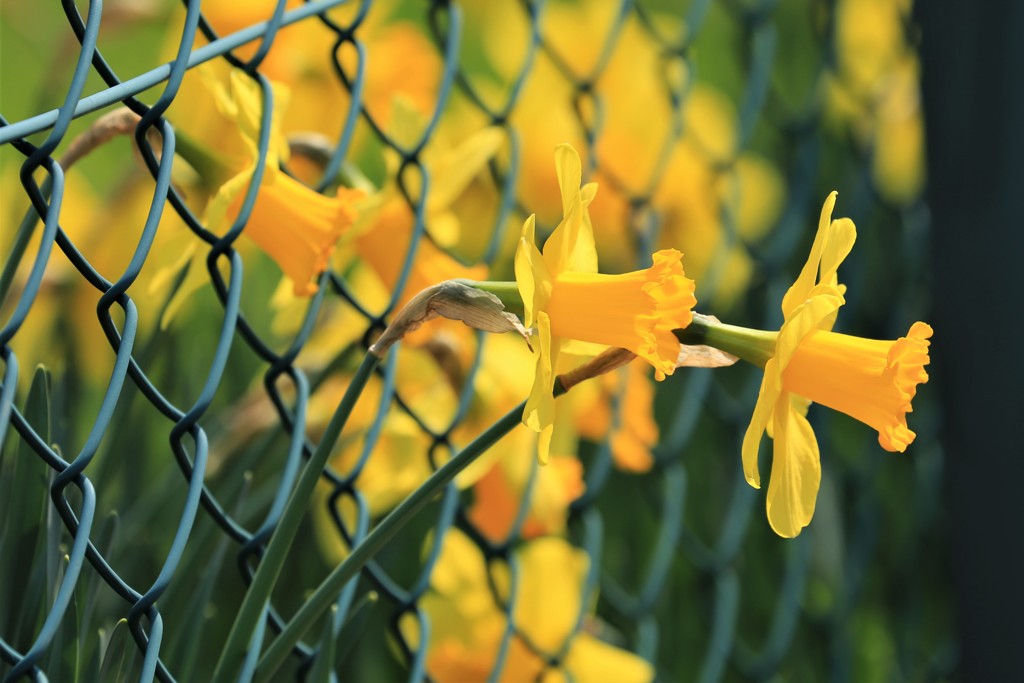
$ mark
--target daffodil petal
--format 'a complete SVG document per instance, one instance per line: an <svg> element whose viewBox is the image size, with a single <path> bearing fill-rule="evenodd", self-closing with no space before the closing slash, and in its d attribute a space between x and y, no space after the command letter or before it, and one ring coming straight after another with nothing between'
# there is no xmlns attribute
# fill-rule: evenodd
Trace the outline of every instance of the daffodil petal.
<svg viewBox="0 0 1024 683"><path fill-rule="evenodd" d="M580 189L581 204L585 207L589 207L596 196L598 185L595 181L584 185Z"/></svg>
<svg viewBox="0 0 1024 683"><path fill-rule="evenodd" d="M856 229L853 221L848 218L841 218L831 222L821 256L819 282L825 284L838 285L836 272L838 268L848 255L852 249L856 240Z"/></svg>
<svg viewBox="0 0 1024 683"><path fill-rule="evenodd" d="M789 538L797 536L812 520L821 478L821 469L818 445L812 428L806 418L792 409L788 396L784 395L777 403L774 418L774 455L766 505L769 524L778 535Z"/></svg>
<svg viewBox="0 0 1024 683"><path fill-rule="evenodd" d="M757 400L750 423L745 433L742 446L742 459L745 477L748 483L755 488L760 488L760 480L758 468L758 455L761 438L768 424L779 396L782 390L781 379L776 360L771 358L766 365L764 375Z"/></svg>
<svg viewBox="0 0 1024 683"><path fill-rule="evenodd" d="M542 465L546 462L555 415L555 400L553 393L556 366L559 348L552 343L549 317L541 310L537 315L537 337L534 343L535 351L538 356L534 383L523 413L523 424L534 431L541 434L539 458Z"/></svg>
<svg viewBox="0 0 1024 683"><path fill-rule="evenodd" d="M478 131L450 150L435 162L428 165L432 182L427 200L427 213L448 208L463 193L473 179L485 169L487 164L501 147L504 135L499 127L489 127Z"/></svg>
<svg viewBox="0 0 1024 683"><path fill-rule="evenodd" d="M822 328L822 323L826 321L830 325L834 320L836 312L845 302L836 290L833 294L821 294L805 301L788 317L779 332L776 342L776 351L774 359L778 365L778 372L783 372L802 341L811 332Z"/></svg>
<svg viewBox="0 0 1024 683"><path fill-rule="evenodd" d="M807 299L807 294L815 284L824 247L832 221L831 216L837 198L837 194L834 190L825 200L819 219L819 225L809 256L803 267L799 276L783 298L782 309L785 319L789 319L792 312Z"/></svg>
<svg viewBox="0 0 1024 683"><path fill-rule="evenodd" d="M585 632L580 632L573 641L566 656L565 665L577 683L599 683L603 681L615 681L619 683L647 683L653 680L655 673L651 664L637 655L604 642Z"/></svg>
<svg viewBox="0 0 1024 683"><path fill-rule="evenodd" d="M554 430L553 424L543 428L539 434L537 446L537 457L539 465L547 465L550 460L550 454L551 446Z"/></svg>
<svg viewBox="0 0 1024 683"><path fill-rule="evenodd" d="M801 416L806 417L807 414L812 401L796 394L790 393L789 395L790 403L790 407L793 412Z"/></svg>
<svg viewBox="0 0 1024 683"><path fill-rule="evenodd" d="M551 295L553 279L535 242L535 216L531 215L524 223L514 262L515 276L524 306L524 324L528 329L534 326L537 312L546 308Z"/></svg>
<svg viewBox="0 0 1024 683"><path fill-rule="evenodd" d="M220 186L215 194L208 203L204 215L204 222L211 231L218 233L226 232L231 227L227 224L229 210L239 196L245 191L252 178L254 166L250 165L241 172L232 177Z"/></svg>
<svg viewBox="0 0 1024 683"><path fill-rule="evenodd" d="M581 201L582 165L577 151L570 144L562 143L557 146L555 152L555 159L556 171L561 195L563 216L568 216Z"/></svg>
<svg viewBox="0 0 1024 683"><path fill-rule="evenodd" d="M556 147L556 167L561 191L563 208L563 219L552 233L544 246L543 255L549 270L555 276L565 271L596 273L598 268L596 245L587 208L597 186L587 190L588 201L584 203L582 191L579 185L581 178L581 163L577 151L566 143Z"/></svg>
<svg viewBox="0 0 1024 683"><path fill-rule="evenodd" d="M392 138L403 147L410 148L416 145L423 133L426 123L426 118L416 107L415 103L407 97L396 95L391 102L390 131Z"/></svg>
<svg viewBox="0 0 1024 683"><path fill-rule="evenodd" d="M259 85L254 79L239 69L232 69L229 76L230 92L220 88L215 91L218 102L218 107L224 115L235 120L238 124L244 139L255 155L256 150L255 141L260 138L260 127L262 120L263 94ZM290 97L290 90L281 83L275 82L272 86L274 106L271 115L271 131L266 164L276 167L282 161L288 162L289 154L289 147L281 128L281 112L286 111ZM225 102L224 97L230 97L231 102Z"/></svg>
<svg viewBox="0 0 1024 683"><path fill-rule="evenodd" d="M165 307L159 323L160 330L167 330L186 302L210 280L204 265L206 259L194 243L187 246L177 261L164 267L154 276L154 280L149 289L150 294L165 291L170 288L172 279L179 277L183 270L187 268L187 272Z"/></svg>
<svg viewBox="0 0 1024 683"><path fill-rule="evenodd" d="M430 213L426 228L432 240L443 249L449 250L457 244L460 238L461 226L457 213L441 208Z"/></svg>

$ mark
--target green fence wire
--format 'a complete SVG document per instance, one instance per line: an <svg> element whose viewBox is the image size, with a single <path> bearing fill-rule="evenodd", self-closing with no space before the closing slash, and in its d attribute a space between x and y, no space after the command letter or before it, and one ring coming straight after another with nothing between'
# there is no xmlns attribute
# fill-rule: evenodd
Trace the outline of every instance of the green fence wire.
<svg viewBox="0 0 1024 683"><path fill-rule="evenodd" d="M539 210L542 232L550 231L532 174L536 111L521 115L538 69L549 73L552 118L570 111L587 178L620 201L611 218L629 241L616 266L634 269L666 238L704 262L697 286L702 309L765 329L778 327L778 304L805 252L820 203L830 189L840 189L840 211L857 222L861 243L845 273L850 292L839 326L869 337L895 338L926 309L928 213L917 190L893 191L879 167L888 139L857 128L883 125L885 101L862 89L843 62L847 2L728 1L576 3L523 1L498 7L448 1L264 3L219 33L205 2L134 18L126 4L95 1L84 12L73 2L33 6L26 24L53 33L54 77L35 84L34 116L0 112L4 197L0 408L0 671L6 680L206 680L216 673L232 680L445 680L430 663L432 577L447 537L459 533L478 549L505 624L495 659L480 680L518 680L506 667L515 647L533 648L551 670L570 657L570 644L545 652L515 622L527 512L537 475L535 465L509 536L500 542L477 526L471 493L451 481L390 542L363 552L359 574L309 598L334 563L325 546L358 556L389 507L373 509L363 475L381 451L387 416L402 414L420 434L402 445L426 472L439 469L464 442L455 432L471 418L485 349L496 342L480 332L461 363L455 412L441 425L403 382L404 343L379 363L358 361L397 308L418 252L435 246L430 149L452 112L500 132L501 149L473 180L492 201L469 228L481 236L460 260L501 270L524 217ZM944 680L956 674L956 649L941 556L945 541L938 495L943 464L934 405L919 395L913 418L918 438L908 455L882 454L868 431L829 411L812 412L826 472L814 523L795 541L774 537L763 520L763 493L746 486L738 451L760 381L760 372L738 366L724 370L683 369L658 386L654 409L660 432L649 471L637 474L616 468L610 439L586 438L579 445L585 487L570 504L566 536L589 558L575 627L651 661L659 680ZM273 117L283 101L269 74L289 27L315 25L327 37L323 88L344 95L313 155L320 192L343 182L381 186L390 177L414 220L407 252L385 305L363 299L356 266L329 270L285 336L273 329L271 268L240 246L273 150ZM253 176L230 227L216 232L195 210L177 175L183 144L174 103L189 72L208 62L235 67L261 98ZM147 208L141 213L111 202L103 240L81 245L73 235L75 188L56 151L117 104L137 114L131 135L147 180ZM419 73L423 58L380 40L380 31L399 25L416 26L438 64L419 135L396 136L388 79L374 63ZM663 132L640 177L624 177L620 160L632 144L616 114L613 69L654 69L650 127ZM160 267L169 215L183 222L206 275L194 302L165 329L157 325L190 275L178 269L154 298L137 281ZM759 235L746 234L734 179L751 152L770 160L779 178L779 203ZM143 71L106 36L120 20L175 34L170 62ZM331 413L342 395L370 415L358 438L359 456L303 473L332 453L338 434L317 411L327 400ZM703 217L665 215L664 193L708 193L717 232L710 243L671 228ZM264 560L282 563L261 575L282 575L267 604L253 602L255 633L231 631L245 592ZM687 112L705 103L707 83L720 89L726 145L710 142ZM315 363L317 332L343 315L358 320L354 343ZM683 143L701 149L708 174L695 189L687 170L669 175L673 152ZM516 63L502 73L478 63L496 47L505 20ZM312 616L298 643L275 639L304 608ZM645 45L654 61L629 63L627 40ZM898 34L912 54L914 27L901 13ZM94 305L99 328L78 323L84 301ZM104 259L96 244L117 242L124 259ZM625 420L625 397L616 389L611 423ZM366 149L398 166L365 169ZM835 120L843 97L859 121ZM56 369L34 371L18 360L27 355ZM62 89L59 106L46 112L48 94ZM740 276L733 266L738 252L751 266ZM239 637L245 661L228 661ZM295 140L289 170L304 156Z"/></svg>

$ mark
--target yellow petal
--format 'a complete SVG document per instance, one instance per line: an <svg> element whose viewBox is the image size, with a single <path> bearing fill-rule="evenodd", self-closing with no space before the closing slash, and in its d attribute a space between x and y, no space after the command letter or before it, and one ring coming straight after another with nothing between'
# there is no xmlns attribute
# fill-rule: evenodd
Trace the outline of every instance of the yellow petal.
<svg viewBox="0 0 1024 683"><path fill-rule="evenodd" d="M206 257L195 249L195 245L191 245L183 254L183 259L177 262L173 271L167 273L177 275L182 271L176 267L183 261L187 261L187 273L165 308L159 324L162 331L168 329L175 318L189 299L209 281L209 276L205 266ZM161 273L157 276L165 274Z"/></svg>
<svg viewBox="0 0 1024 683"><path fill-rule="evenodd" d="M839 266L851 251L856 239L856 229L854 223L849 218L841 218L831 222L821 256L819 282L834 285L838 285L836 272Z"/></svg>
<svg viewBox="0 0 1024 683"><path fill-rule="evenodd" d="M808 258L797 279L787 292L783 299L782 308L785 319L789 319L793 310L807 299L807 294L816 283L816 277L818 273L820 261L831 223L831 216L836 200L837 194L834 190L826 199L819 218L819 226Z"/></svg>
<svg viewBox="0 0 1024 683"><path fill-rule="evenodd" d="M392 138L403 147L410 148L417 144L426 125L426 118L417 108L415 103L406 96L398 94L391 101L391 113L390 130Z"/></svg>
<svg viewBox="0 0 1024 683"><path fill-rule="evenodd" d="M557 346L552 344L549 318L545 312L541 311L537 315L537 337L533 343L538 356L534 383L523 413L523 424L534 431L541 434L541 442L539 446L541 453L539 457L542 464L546 462L547 453L550 447L551 430L555 415L555 400L553 396L554 370L557 359Z"/></svg>
<svg viewBox="0 0 1024 683"><path fill-rule="evenodd" d="M801 303L786 320L779 332L776 343L776 351L774 359L778 365L778 371L783 372L800 344L807 335L814 331L822 328L822 322L827 323L829 327L834 320L836 312L844 302L838 291L821 288L832 293L819 294Z"/></svg>
<svg viewBox="0 0 1024 683"><path fill-rule="evenodd" d="M596 195L598 184L595 182L591 182L581 187L580 190L581 202L584 207L589 207Z"/></svg>
<svg viewBox="0 0 1024 683"><path fill-rule="evenodd" d="M758 468L758 455L761 438L768 424L782 389L781 384L781 378L776 360L772 358L767 362L764 375L757 400L750 423L745 433L742 446L742 459L745 477L748 483L755 488L760 488L760 480Z"/></svg>
<svg viewBox="0 0 1024 683"><path fill-rule="evenodd" d="M204 222L211 231L220 234L226 232L230 229L228 214L231 207L246 190L252 177L254 165L251 165L222 184L208 203L204 213Z"/></svg>
<svg viewBox="0 0 1024 683"><path fill-rule="evenodd" d="M788 396L784 394L777 403L774 418L774 429L775 433L772 471L766 503L768 520L774 531L781 536L789 538L797 536L803 528L809 524L813 515L821 477L821 470L818 445L813 431L808 421L797 412L792 410Z"/></svg>
<svg viewBox="0 0 1024 683"><path fill-rule="evenodd" d="M524 306L524 325L528 328L534 327L536 314L547 307L553 286L553 279L535 242L535 215L530 215L525 222L515 256L514 265L516 279Z"/></svg>
<svg viewBox="0 0 1024 683"><path fill-rule="evenodd" d="M544 246L543 255L549 270L555 276L564 271L597 273L597 254L593 231L587 208L597 187L587 190L588 201L584 203L583 194L579 185L581 178L581 163L577 152L571 145L561 144L556 149L556 166L561 192L563 208L563 219L552 233Z"/></svg>
<svg viewBox="0 0 1024 683"><path fill-rule="evenodd" d="M251 144L255 154L255 141L259 139L264 97L260 87L255 80L239 69L232 69L229 74L231 103L219 102L219 107L226 116L233 116L245 140ZM288 162L289 148L281 127L281 113L287 110L290 92L286 86L276 82L271 85L274 105L271 115L271 125L267 165L277 166L281 161ZM219 100L226 95L224 89L218 89Z"/></svg>
<svg viewBox="0 0 1024 683"><path fill-rule="evenodd" d="M429 164L430 177L432 182L427 200L427 209L428 213L447 208L463 193L473 179L486 168L487 163L493 158L501 146L504 136L500 128L488 127L475 133L450 150L434 162Z"/></svg>
<svg viewBox="0 0 1024 683"><path fill-rule="evenodd" d="M427 231L436 244L446 250L451 250L458 242L460 238L461 226L458 216L454 211L438 210L430 214L428 218Z"/></svg>
<svg viewBox="0 0 1024 683"><path fill-rule="evenodd" d="M540 465L547 465L550 460L551 445L554 431L554 425L550 424L542 429L538 436L537 451L537 460Z"/></svg>
<svg viewBox="0 0 1024 683"><path fill-rule="evenodd" d="M565 667L572 675L572 679L578 683L602 683L613 680L617 683L646 683L654 679L654 670L651 664L637 655L604 642L584 632L578 635L571 646L565 660Z"/></svg>
<svg viewBox="0 0 1024 683"><path fill-rule="evenodd" d="M581 200L582 168L580 158L576 150L570 144L562 143L557 146L555 152L556 171L561 194L563 216L568 216Z"/></svg>
<svg viewBox="0 0 1024 683"><path fill-rule="evenodd" d="M516 554L520 564L520 581L513 612L516 625L542 652L556 653L574 633L581 608L581 589L589 567L589 558L586 553L559 537L544 537L526 543Z"/></svg>

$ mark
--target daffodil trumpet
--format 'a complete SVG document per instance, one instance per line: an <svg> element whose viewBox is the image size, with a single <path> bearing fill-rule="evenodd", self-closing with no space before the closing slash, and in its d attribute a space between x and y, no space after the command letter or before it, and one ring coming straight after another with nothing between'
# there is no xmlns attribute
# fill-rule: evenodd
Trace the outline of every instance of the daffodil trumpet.
<svg viewBox="0 0 1024 683"><path fill-rule="evenodd" d="M903 452L916 436L906 425L906 413L911 411L911 399L916 395L916 386L928 380L924 367L929 362L928 349L932 330L925 322L915 322L904 337L894 340L874 340L823 330L812 330L802 341L782 371L782 389L847 414L877 430L880 444L885 450ZM736 356L763 369L772 360L781 332L769 332L721 323L696 313L690 327L675 332L681 343L709 345Z"/></svg>

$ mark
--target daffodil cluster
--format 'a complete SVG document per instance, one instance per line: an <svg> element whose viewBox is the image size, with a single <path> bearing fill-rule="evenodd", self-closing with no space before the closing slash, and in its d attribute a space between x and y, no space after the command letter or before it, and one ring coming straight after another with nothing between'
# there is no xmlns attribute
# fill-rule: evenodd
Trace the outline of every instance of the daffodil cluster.
<svg viewBox="0 0 1024 683"><path fill-rule="evenodd" d="M756 400L739 406L746 428L728 462L734 483L759 489L767 476L761 532L792 539L812 524L830 444L815 434L814 402L866 424L883 450L902 453L914 443L913 402L928 373L931 326L914 321L898 339L866 339L838 321L848 294L839 274L858 237L853 220L833 217L837 194L826 197L807 260L782 299L779 329L750 329L699 312L698 305L728 317L757 272L754 248L787 206L789 174L768 155L791 140L753 121L763 99L789 115L805 111L813 95L824 133L853 143L876 195L903 209L921 199L924 131L905 0L836 0L830 20L835 48L804 91L794 93L792 55L775 61L766 97L752 68L742 110L733 101L736 67L726 61L721 82L699 76L689 50L702 18L609 0L580 3L409 3L386 0L316 8L298 0L204 0L198 49L215 33L222 38L186 71L164 116L176 133L159 164L171 170L172 202L157 203L149 175L129 166L115 191L101 193L80 165L69 169L59 217L62 256L47 265L34 308L10 346L22 365L76 373L94 388L113 387L108 346L63 341L69 329L112 335L108 319L96 328L96 284L77 256L105 275L148 252L129 294L140 310L138 340L158 324L174 340L209 326L192 296L241 262L245 293L233 288L209 388L211 495L239 462L257 486L238 502L246 516L267 499L264 478L278 473L259 459L288 440L289 460L263 530L286 536L279 511L317 499L311 526L328 565L361 555L348 580L362 572L395 600L391 634L417 655L414 672L441 681L653 681L656 665L626 647L653 654L655 632L636 619L637 634L605 620L595 593L616 590L597 576L609 567L577 544L609 468L634 483L666 473L674 424L664 418L681 376L696 367L724 374L740 359L763 370ZM427 568L406 594L379 578L395 557L354 554L355 544L419 502L431 506L443 488L446 495L435 531L407 547L403 562L422 550ZM153 399L162 367L141 343L132 354L132 378L163 415L172 412ZM162 209L159 229L145 247L111 237L110 217L141 226ZM14 259L0 278L0 303L8 313L32 276ZM8 208L25 202L11 165L0 167L3 226L23 221ZM286 502L287 483L304 464L317 485ZM0 249L40 238L31 213L16 238L0 233ZM245 361L220 362L234 333L255 352ZM756 33L750 68L775 49L772 31ZM666 524L653 565L667 557L674 531ZM729 43L728 30L712 27L700 44ZM733 13L710 10L708 24L732 26ZM769 28L781 33L791 12L773 14ZM183 47L177 31L166 45L167 61ZM167 395L176 399L192 382L168 382ZM352 629L354 608L332 626ZM262 384L244 372L264 363Z"/></svg>
<svg viewBox="0 0 1024 683"><path fill-rule="evenodd" d="M764 367L764 377L742 450L743 470L750 485L760 489L758 458L760 438L766 430L774 442L772 472L766 504L769 523L780 536L795 537L812 519L821 478L820 451L806 413L813 401L847 414L877 430L882 448L902 452L916 437L905 421L918 385L927 381L929 325L917 321L905 336L895 341L873 340L831 332L839 309L845 302L845 286L838 282L838 268L854 246L856 228L850 219L831 219L837 193L827 197L809 258L781 303L785 322L777 333L738 328L703 316L693 333L686 330L693 319L694 283L683 275L680 253L671 249L654 253L651 268L621 275L599 275L589 210L597 191L594 183L580 187L581 167L578 155L569 145L560 145L555 152L564 216L540 252L535 245L535 221L532 215L524 225L516 257L516 276L537 360L535 379L522 422L540 434L539 458L546 463L555 423L553 391L558 360L568 348L593 353L607 346L626 348L653 366L659 380L674 371L681 352L680 339L696 339Z"/></svg>

